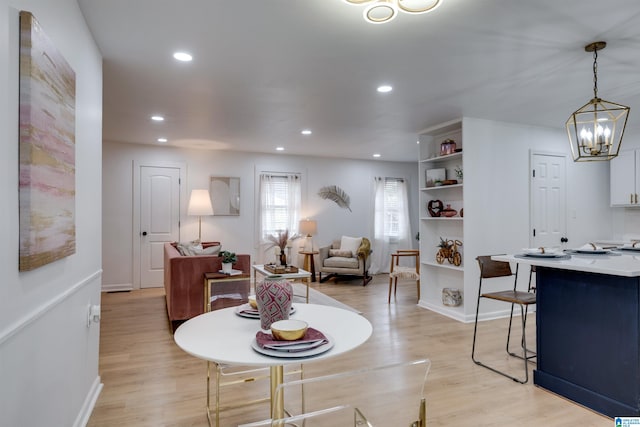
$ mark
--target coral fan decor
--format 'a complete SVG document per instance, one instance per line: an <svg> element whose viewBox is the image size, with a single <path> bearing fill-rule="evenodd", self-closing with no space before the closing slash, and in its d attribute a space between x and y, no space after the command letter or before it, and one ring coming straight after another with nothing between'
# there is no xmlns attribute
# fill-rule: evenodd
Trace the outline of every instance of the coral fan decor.
<svg viewBox="0 0 640 427"><path fill-rule="evenodd" d="M20 119L19 178L20 232L19 266L20 271L31 270L75 253L75 73L53 44L31 13L20 11Z"/></svg>

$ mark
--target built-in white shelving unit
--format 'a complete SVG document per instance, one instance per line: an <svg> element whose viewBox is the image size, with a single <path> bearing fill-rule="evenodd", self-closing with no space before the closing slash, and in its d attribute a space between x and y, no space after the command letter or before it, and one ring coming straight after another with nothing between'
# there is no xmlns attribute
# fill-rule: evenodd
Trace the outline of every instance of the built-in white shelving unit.
<svg viewBox="0 0 640 427"><path fill-rule="evenodd" d="M464 148L462 130L462 120L456 120L424 130L419 136L420 144L419 174L420 178L419 203L421 266L421 298L420 305L461 321L465 320L464 278L466 261L464 257L464 220L459 214L464 207ZM435 258L439 249L438 245L441 238L447 240L460 240L463 244L458 250L462 257L462 264L458 267L447 260L440 264ZM457 288L463 293L462 305L455 307L445 306L442 302L442 288ZM444 207L448 205L459 213L455 217L432 217L428 210L429 201L441 201ZM432 182L427 185L427 170L432 172L444 169L446 180L458 179L458 184L434 186ZM462 151L446 155L440 155L441 143L448 139L455 141L457 149L462 149ZM458 167L463 170L462 181L457 177L455 171Z"/></svg>

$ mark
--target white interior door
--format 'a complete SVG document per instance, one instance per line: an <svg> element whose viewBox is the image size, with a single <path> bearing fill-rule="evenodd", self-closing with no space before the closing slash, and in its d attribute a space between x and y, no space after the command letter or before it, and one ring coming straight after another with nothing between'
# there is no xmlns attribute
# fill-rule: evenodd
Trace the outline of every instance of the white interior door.
<svg viewBox="0 0 640 427"><path fill-rule="evenodd" d="M165 242L179 241L180 195L180 169L173 167L160 167L140 166L140 210L140 258L140 288L163 287L164 252L163 247Z"/></svg>
<svg viewBox="0 0 640 427"><path fill-rule="evenodd" d="M531 247L563 247L567 241L566 224L566 177L565 168L566 157L562 155L531 153L531 190L530 194L531 218L531 230L530 239Z"/></svg>

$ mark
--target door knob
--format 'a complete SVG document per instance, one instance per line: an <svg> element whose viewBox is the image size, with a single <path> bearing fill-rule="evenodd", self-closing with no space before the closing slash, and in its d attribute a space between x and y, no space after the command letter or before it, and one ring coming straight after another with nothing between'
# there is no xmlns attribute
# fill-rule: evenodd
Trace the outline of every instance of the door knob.
<svg viewBox="0 0 640 427"><path fill-rule="evenodd" d="M568 238L564 237L563 237L560 239L561 243L566 243L568 242Z"/></svg>
<svg viewBox="0 0 640 427"><path fill-rule="evenodd" d="M142 236L146 236L147 234L146 230L145 232L144 230L142 233Z"/></svg>

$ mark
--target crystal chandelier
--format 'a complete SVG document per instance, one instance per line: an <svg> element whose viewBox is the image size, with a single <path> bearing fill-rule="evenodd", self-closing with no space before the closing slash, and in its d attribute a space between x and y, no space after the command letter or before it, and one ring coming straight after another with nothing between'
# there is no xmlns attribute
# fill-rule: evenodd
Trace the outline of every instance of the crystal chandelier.
<svg viewBox="0 0 640 427"><path fill-rule="evenodd" d="M606 47L606 42L600 41L585 46L585 51L593 52L594 96L589 102L574 112L566 122L566 127L571 146L572 153L574 161L610 160L618 155L622 140L630 108L620 104L604 100L598 97L597 78L597 52Z"/></svg>
<svg viewBox="0 0 640 427"><path fill-rule="evenodd" d="M343 0L351 5L366 5L363 15L366 21L371 23L378 24L389 22L395 18L399 11L405 12L411 14L420 14L432 11L440 5L441 0Z"/></svg>

